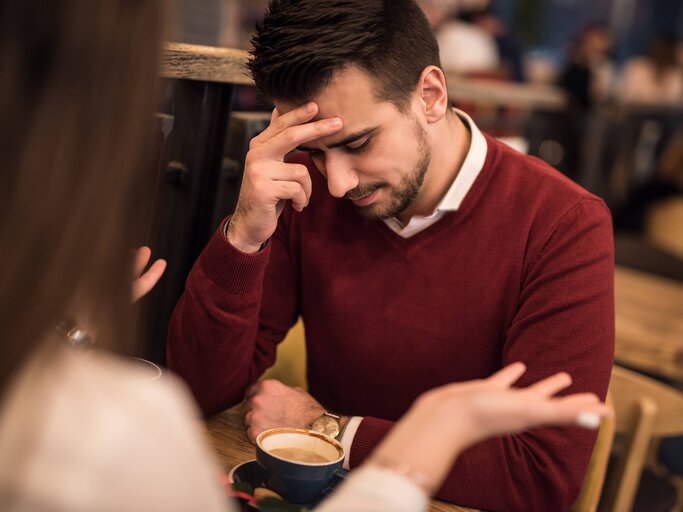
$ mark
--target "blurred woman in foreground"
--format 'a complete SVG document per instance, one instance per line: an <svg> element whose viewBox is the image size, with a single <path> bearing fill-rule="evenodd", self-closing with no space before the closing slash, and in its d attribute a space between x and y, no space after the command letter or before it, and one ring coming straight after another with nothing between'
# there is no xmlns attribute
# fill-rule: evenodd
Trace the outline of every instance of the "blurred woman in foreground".
<svg viewBox="0 0 683 512"><path fill-rule="evenodd" d="M0 284L0 507L4 510L98 511L119 510L224 510L231 507L219 484L219 470L202 442L200 423L186 389L172 377L148 382L145 374L114 354L134 354L134 315L130 305L132 259L129 251L148 199L141 196L141 169L145 168L154 107L164 19L160 0L57 0L40 3L0 0ZM606 410L592 394L551 398L570 383L567 375L559 374L522 391L508 389L525 369L516 363L487 380L438 388L421 397L373 457L321 510L387 510L415 510L424 507L460 450L486 437L545 424L572 423L586 417L593 427ZM95 341L96 350L77 350L68 344L76 338L67 326L77 326Z"/></svg>

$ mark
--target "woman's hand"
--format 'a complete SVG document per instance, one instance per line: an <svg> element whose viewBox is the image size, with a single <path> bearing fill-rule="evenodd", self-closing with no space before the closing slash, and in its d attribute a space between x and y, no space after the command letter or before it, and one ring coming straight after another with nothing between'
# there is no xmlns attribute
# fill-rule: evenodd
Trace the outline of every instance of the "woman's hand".
<svg viewBox="0 0 683 512"><path fill-rule="evenodd" d="M154 287L161 277L165 270L167 264L165 260L161 259L156 260L149 268L146 272L142 273L150 260L151 256L151 249L146 246L139 247L134 255L133 273L132 294L131 298L133 303L136 302L150 291Z"/></svg>
<svg viewBox="0 0 683 512"><path fill-rule="evenodd" d="M471 445L493 436L518 432L540 426L576 424L588 428L598 428L602 416L610 415L611 411L592 392L553 397L571 384L571 377L562 371L525 388L517 389L511 387L523 374L527 368L521 363L513 363L486 379L446 385L431 390L420 396L378 447L368 461L385 467L408 468L429 494L435 492L460 452Z"/></svg>

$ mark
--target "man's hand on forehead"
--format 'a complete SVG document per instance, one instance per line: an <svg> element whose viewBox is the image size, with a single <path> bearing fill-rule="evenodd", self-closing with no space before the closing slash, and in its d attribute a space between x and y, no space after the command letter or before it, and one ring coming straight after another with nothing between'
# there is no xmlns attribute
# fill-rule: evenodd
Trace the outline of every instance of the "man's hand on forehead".
<svg viewBox="0 0 683 512"><path fill-rule="evenodd" d="M276 157L282 158L299 145L337 133L342 127L342 120L337 117L313 120L319 111L316 103L310 102L280 115L277 107L273 111L270 124L266 130L252 140L250 150L265 148L271 154Z"/></svg>
<svg viewBox="0 0 683 512"><path fill-rule="evenodd" d="M286 201L291 201L294 209L301 212L308 204L312 189L311 178L305 165L284 162L284 157L298 146L314 140L325 138L339 132L343 124L341 119L337 117L313 120L319 111L317 103L310 102L279 115L277 108L273 110L269 127L250 142L250 148L245 161L245 168L240 195L235 212L230 221L227 232L228 241L239 250L250 253L257 252L272 235L277 225L277 221Z"/></svg>

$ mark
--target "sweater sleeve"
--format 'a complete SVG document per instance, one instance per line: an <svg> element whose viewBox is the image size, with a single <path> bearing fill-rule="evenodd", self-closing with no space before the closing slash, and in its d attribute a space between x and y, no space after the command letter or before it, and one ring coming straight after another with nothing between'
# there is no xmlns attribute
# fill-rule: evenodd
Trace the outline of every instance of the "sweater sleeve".
<svg viewBox="0 0 683 512"><path fill-rule="evenodd" d="M167 343L167 361L169 368L181 376L189 385L204 414L212 414L239 403L243 398L245 389L274 363L277 345L284 337L298 316L295 271L293 273L287 243L287 228L280 222L277 231L263 250L254 254L242 253L226 241L223 232L224 222L203 250L188 277L184 291L171 318ZM264 279L269 283L264 293Z"/></svg>
<svg viewBox="0 0 683 512"><path fill-rule="evenodd" d="M559 371L569 371L574 383L565 393L594 392L604 400L608 385L614 350L613 248L610 215L600 200L585 198L570 209L547 234L542 248L528 258L516 312L504 335L501 366L517 361L523 361L529 369L517 386L523 387ZM570 426L537 429L524 433L487 440L468 449L461 454L436 497L460 505L495 511L567 511L577 498L596 437L596 432ZM360 425L353 442L350 458L351 468L360 464L391 428L392 422L366 416Z"/></svg>

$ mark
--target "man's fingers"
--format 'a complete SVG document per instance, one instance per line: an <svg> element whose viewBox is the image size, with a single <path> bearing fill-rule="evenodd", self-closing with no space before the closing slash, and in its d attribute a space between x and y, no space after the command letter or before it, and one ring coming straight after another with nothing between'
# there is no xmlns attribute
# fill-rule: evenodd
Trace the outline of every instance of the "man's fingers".
<svg viewBox="0 0 683 512"><path fill-rule="evenodd" d="M253 413L252 411L248 411L244 416L244 423L247 428L249 428L253 423Z"/></svg>
<svg viewBox="0 0 683 512"><path fill-rule="evenodd" d="M260 151L266 151L269 156L273 158L281 158L302 144L329 136L339 131L342 127L342 122L340 118L334 117L288 127L257 148Z"/></svg>
<svg viewBox="0 0 683 512"><path fill-rule="evenodd" d="M271 114L271 121L268 127L251 141L252 146L265 143L277 135L291 126L299 125L308 122L314 118L318 111L318 105L312 102L310 102L281 115L276 107Z"/></svg>
<svg viewBox="0 0 683 512"><path fill-rule="evenodd" d="M319 108L315 102L308 102L282 115L275 108L275 117L271 126L268 127L272 129L271 137L276 135L287 129L287 128L309 122L317 115Z"/></svg>
<svg viewBox="0 0 683 512"><path fill-rule="evenodd" d="M260 387L261 382L259 381L246 388L244 399L249 399L251 398L257 394Z"/></svg>
<svg viewBox="0 0 683 512"><path fill-rule="evenodd" d="M283 164L273 169L273 181L288 181L298 183L303 190L306 197L306 202L304 206L307 205L309 199L312 193L312 179L306 166L301 164Z"/></svg>
<svg viewBox="0 0 683 512"><path fill-rule="evenodd" d="M256 439L261 432L262 430L258 428L251 426L249 427L248 427L246 432L247 434L248 439L254 444L256 443Z"/></svg>
<svg viewBox="0 0 683 512"><path fill-rule="evenodd" d="M291 200L293 208L298 211L302 211L308 204L308 198L302 186L298 182L286 181L281 181L279 182L275 182L277 198L281 200Z"/></svg>

